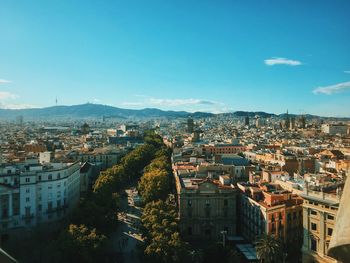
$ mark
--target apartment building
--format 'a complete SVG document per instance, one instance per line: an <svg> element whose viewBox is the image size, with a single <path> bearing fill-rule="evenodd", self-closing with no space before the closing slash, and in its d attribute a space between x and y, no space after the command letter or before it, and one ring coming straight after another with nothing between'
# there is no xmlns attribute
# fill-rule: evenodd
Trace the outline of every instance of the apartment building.
<svg viewBox="0 0 350 263"><path fill-rule="evenodd" d="M237 144L216 144L212 145L204 145L203 148L203 153L207 154L205 155L210 155L210 154L214 155L219 154L237 154L241 152L245 151L245 147L243 145Z"/></svg>
<svg viewBox="0 0 350 263"><path fill-rule="evenodd" d="M301 195L304 199L303 208L303 218L304 238L302 250L303 254L302 262L305 263L317 262L324 263L332 263L337 261L327 255L329 245L335 224L340 200L340 191L335 189L320 191L310 190L309 187L305 187L303 194Z"/></svg>
<svg viewBox="0 0 350 263"><path fill-rule="evenodd" d="M9 229L19 227L31 227L41 223L49 222L58 220L62 218L78 203L80 195L80 165L78 162L72 163L48 163L42 164L31 162L33 163L27 163L12 165L3 165L0 169L0 229L3 234Z"/></svg>
<svg viewBox="0 0 350 263"><path fill-rule="evenodd" d="M302 239L302 198L295 195L290 192L283 189L278 185L274 184L267 184L261 185L246 183L238 183L237 186L241 191L240 200L238 209L239 213L240 234L246 239L253 242L263 234L271 234L283 240L288 247L297 245L301 247Z"/></svg>

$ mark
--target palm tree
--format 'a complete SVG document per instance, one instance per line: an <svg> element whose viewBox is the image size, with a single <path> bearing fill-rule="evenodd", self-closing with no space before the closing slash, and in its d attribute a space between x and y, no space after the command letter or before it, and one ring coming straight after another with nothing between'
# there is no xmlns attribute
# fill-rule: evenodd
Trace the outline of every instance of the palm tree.
<svg viewBox="0 0 350 263"><path fill-rule="evenodd" d="M261 262L265 263L269 263L282 262L283 260L283 245L281 241L277 239L272 235L263 235L256 243L257 256L260 260Z"/></svg>

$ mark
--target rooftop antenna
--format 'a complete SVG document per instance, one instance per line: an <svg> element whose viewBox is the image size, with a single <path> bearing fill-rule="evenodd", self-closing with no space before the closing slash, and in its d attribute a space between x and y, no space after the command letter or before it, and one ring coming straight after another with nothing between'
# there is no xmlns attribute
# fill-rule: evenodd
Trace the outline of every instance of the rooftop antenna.
<svg viewBox="0 0 350 263"><path fill-rule="evenodd" d="M57 95L55 101L57 107L58 102Z"/></svg>

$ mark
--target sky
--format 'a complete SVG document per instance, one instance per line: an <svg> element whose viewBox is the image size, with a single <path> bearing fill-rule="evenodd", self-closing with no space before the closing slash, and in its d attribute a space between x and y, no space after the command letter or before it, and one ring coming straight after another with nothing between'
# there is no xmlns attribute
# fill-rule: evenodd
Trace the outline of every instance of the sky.
<svg viewBox="0 0 350 263"><path fill-rule="evenodd" d="M310 0L306 1L266 0L218 1L196 0L159 1L149 0L107 1L87 0L46 0L40 1L0 0L0 108L25 108L54 106L57 100L57 105L71 105L87 103L105 104L125 108L141 109L150 107L168 110L204 111L217 113L241 110L280 113L286 112L316 114L324 116L350 116L350 0Z"/></svg>

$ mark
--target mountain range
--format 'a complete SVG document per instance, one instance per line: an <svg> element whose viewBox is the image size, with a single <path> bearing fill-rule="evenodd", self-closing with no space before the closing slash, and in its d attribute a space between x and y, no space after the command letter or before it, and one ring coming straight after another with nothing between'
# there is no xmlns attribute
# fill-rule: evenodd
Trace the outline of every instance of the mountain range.
<svg viewBox="0 0 350 263"><path fill-rule="evenodd" d="M65 119L88 118L118 118L122 119L133 118L158 118L165 117L170 118L183 117L187 117L191 116L195 118L202 117L209 117L215 115L211 113L197 112L191 113L183 111L165 111L154 108L147 108L138 110L132 109L125 109L106 105L87 103L86 104L67 106L55 106L43 108L17 109L0 109L0 119L13 119L19 116L23 116L24 119L29 120L35 120L40 119L44 120L51 119Z"/></svg>
<svg viewBox="0 0 350 263"><path fill-rule="evenodd" d="M197 112L191 113L184 111L166 111L154 108L147 108L138 110L134 109L126 109L105 105L88 103L86 104L67 106L55 106L43 108L19 109L0 109L0 119L7 120L15 119L16 117L21 116L26 120L39 120L62 119L95 118L117 118L121 119L136 118L168 118L191 117L195 118L216 116L216 114L204 112ZM235 111L237 112L225 113L220 114L223 115L239 117L243 117L247 116L252 117L259 116L263 118L274 117L285 117L285 113L279 115L271 113L261 112ZM305 118L320 118L319 116L311 115L306 114ZM333 118L331 119L350 120L349 118ZM296 117L299 115L290 114L291 117Z"/></svg>

